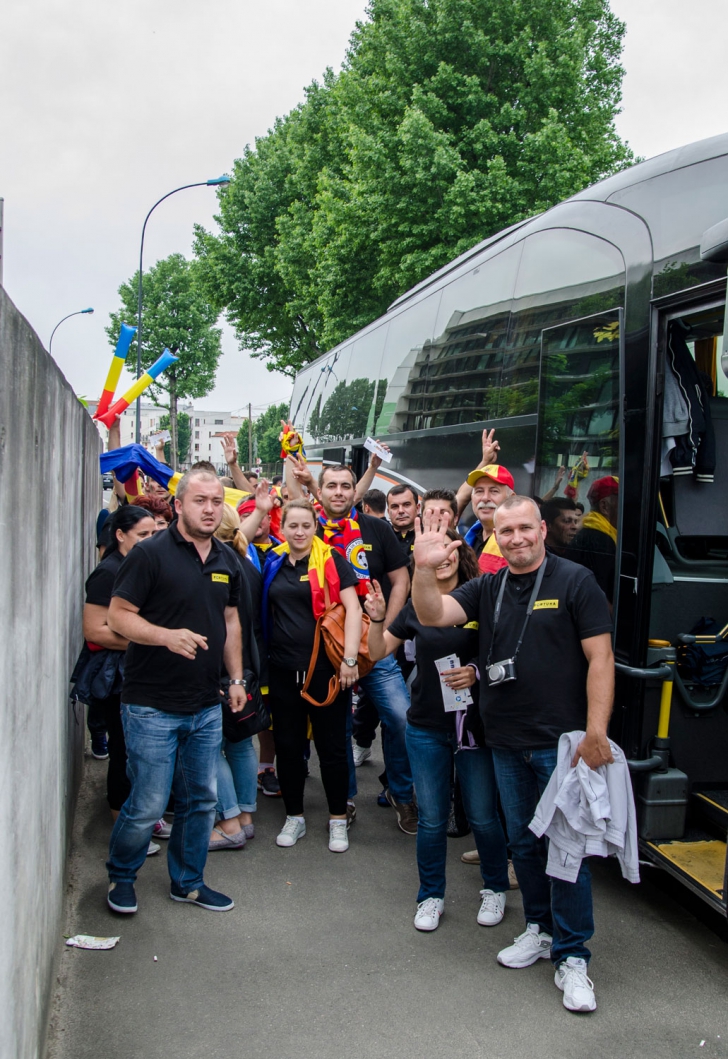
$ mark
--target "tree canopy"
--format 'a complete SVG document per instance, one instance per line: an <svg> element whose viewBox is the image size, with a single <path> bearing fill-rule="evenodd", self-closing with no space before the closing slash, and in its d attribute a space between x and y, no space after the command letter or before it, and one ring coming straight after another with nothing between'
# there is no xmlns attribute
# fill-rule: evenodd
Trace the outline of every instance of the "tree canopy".
<svg viewBox="0 0 728 1059"><path fill-rule="evenodd" d="M330 71L306 89L304 103L282 118L235 162L233 181L220 202L217 235L197 228L195 246L207 292L234 325L241 345L267 360L269 368L290 374L382 313L396 296L488 235L552 205L635 160L614 129L624 71L619 63L625 26L610 12L608 0L370 0L367 20L356 25L341 73Z"/></svg>
<svg viewBox="0 0 728 1059"><path fill-rule="evenodd" d="M289 405L286 401L282 403L270 405L253 423L253 432L256 448L256 455L265 463L274 463L280 460L280 444L279 437L281 430L281 419L286 419L289 412ZM248 425L246 421L241 427L238 436L238 446L239 460L247 461L248 445Z"/></svg>
<svg viewBox="0 0 728 1059"><path fill-rule="evenodd" d="M142 349L142 366L146 369L158 358L166 346L179 360L148 388L154 399L169 411L172 438L170 459L173 467L177 467L177 402L181 399L204 397L212 390L221 353L221 330L214 326L219 314L199 281L199 265L187 260L180 254L174 254L153 265L143 276ZM121 310L110 315L110 325L105 329L110 342L115 347L122 321L129 323L137 319L137 296L139 271L131 279L120 286Z"/></svg>

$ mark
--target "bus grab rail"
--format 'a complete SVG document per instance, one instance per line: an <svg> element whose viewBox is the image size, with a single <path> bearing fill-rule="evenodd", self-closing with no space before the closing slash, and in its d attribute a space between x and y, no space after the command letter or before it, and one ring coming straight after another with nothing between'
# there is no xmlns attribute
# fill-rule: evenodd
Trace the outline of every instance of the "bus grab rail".
<svg viewBox="0 0 728 1059"><path fill-rule="evenodd" d="M665 664L651 668L634 667L615 662L615 669L622 674L635 679L648 680L654 679L662 681L671 681L674 676L674 666ZM666 763L664 751L658 754L654 753L646 759L625 759L630 772L647 772L666 768Z"/></svg>

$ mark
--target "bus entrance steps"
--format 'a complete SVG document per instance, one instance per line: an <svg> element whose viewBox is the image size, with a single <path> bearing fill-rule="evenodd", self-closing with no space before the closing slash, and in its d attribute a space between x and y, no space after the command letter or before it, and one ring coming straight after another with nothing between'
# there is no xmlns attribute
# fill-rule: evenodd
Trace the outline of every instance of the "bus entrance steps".
<svg viewBox="0 0 728 1059"><path fill-rule="evenodd" d="M693 791L691 807L695 814L708 821L725 837L728 832L728 789Z"/></svg>

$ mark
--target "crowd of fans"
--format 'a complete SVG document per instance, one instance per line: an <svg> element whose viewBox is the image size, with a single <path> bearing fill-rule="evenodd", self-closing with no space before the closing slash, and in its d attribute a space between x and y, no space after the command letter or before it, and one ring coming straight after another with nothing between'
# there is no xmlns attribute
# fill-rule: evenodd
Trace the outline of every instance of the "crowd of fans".
<svg viewBox="0 0 728 1059"><path fill-rule="evenodd" d="M555 771L560 737L576 732L575 770L598 770L614 761L606 731L612 702L611 605L616 549L618 479L608 476L590 483L588 515L576 495L556 495L566 480L563 468L541 503L516 494L513 476L499 460L500 447L492 431L484 433L480 463L457 488L420 492L405 481L384 492L371 486L383 461L374 454L360 482L348 466L326 466L316 480L301 452L287 456L284 480L260 481L238 468L233 435L221 439L230 475L221 480L211 463L196 463L176 484L174 496L151 478L115 483L116 500L98 521L99 564L87 580L83 653L74 675L76 695L87 704L92 754L108 761L107 797L113 821L108 862L108 907L117 914L137 911L136 880L143 861L167 842L172 898L218 912L233 908L233 900L203 882L208 852L242 849L254 836L257 795L280 799L282 810L277 846L291 848L306 835L304 796L313 742L328 807L328 849L343 854L356 816L357 770L368 761L379 729L385 766L379 804L391 806L400 832L415 837L419 880L414 927L434 931L444 911L447 836L472 832L476 849L461 858L481 870L477 924L495 928L504 920L508 890L521 888L527 927L497 955L502 966L520 968L550 957L566 1008L580 1012L596 1008L586 943L593 932L589 866L584 859L573 881L547 875L547 844L528 827ZM340 616L336 661L322 628L335 603ZM225 502L226 486L243 494L236 506ZM475 521L462 522L470 505Z"/></svg>

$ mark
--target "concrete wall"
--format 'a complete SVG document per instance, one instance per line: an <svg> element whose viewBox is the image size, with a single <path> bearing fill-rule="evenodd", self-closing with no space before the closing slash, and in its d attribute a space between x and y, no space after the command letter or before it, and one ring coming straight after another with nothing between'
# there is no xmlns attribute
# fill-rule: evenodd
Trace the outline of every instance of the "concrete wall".
<svg viewBox="0 0 728 1059"><path fill-rule="evenodd" d="M68 679L82 642L81 625L84 581L94 562L94 521L101 504L101 483L98 468L99 436L89 416L27 322L0 287L0 604L3 614L0 638L0 1003L0 1058L35 1059L42 1053L54 957L59 951L66 854L83 758L84 714L75 717L68 697Z"/></svg>

